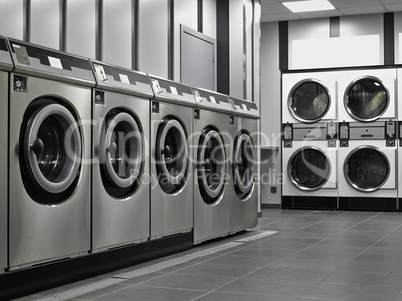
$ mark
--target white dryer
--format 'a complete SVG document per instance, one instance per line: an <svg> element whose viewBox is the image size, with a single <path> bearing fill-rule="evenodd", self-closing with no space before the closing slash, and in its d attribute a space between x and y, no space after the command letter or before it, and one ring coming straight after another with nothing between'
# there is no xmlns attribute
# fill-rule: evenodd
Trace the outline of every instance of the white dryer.
<svg viewBox="0 0 402 301"><path fill-rule="evenodd" d="M197 103L197 107L194 111L194 129L193 138L195 150L196 166L194 173L194 230L193 240L195 244L211 239L224 236L229 234L230 203L231 199L229 182L230 168L231 141L230 130L230 116L232 112L232 107L228 100L227 96L218 93L197 88L193 88L193 92Z"/></svg>
<svg viewBox="0 0 402 301"><path fill-rule="evenodd" d="M260 117L258 108L256 103L241 99L229 97L233 110L233 114L231 121L230 131L232 140L231 169L231 182L230 186L231 190L230 223L230 234L255 227L258 222L258 193L256 179L257 171L257 164L259 156L257 152L258 140L258 120Z"/></svg>
<svg viewBox="0 0 402 301"><path fill-rule="evenodd" d="M402 212L402 93L402 69L397 69L397 79L398 83L397 87L398 91L397 93L398 97L398 130L397 129L398 137L398 210Z"/></svg>
<svg viewBox="0 0 402 301"><path fill-rule="evenodd" d="M0 148L0 274L7 268L8 236L8 163L7 159L8 149L8 140L9 122L8 118L9 92L9 72L13 69L13 65L8 47L6 38L1 36L0 37L0 107L1 105L0 114L0 141L2 141Z"/></svg>
<svg viewBox="0 0 402 301"><path fill-rule="evenodd" d="M147 75L96 61L91 61L97 83L96 87L93 92L93 138L92 191L92 252L104 250L147 240L150 236L149 227L150 206L149 201L150 188L149 181L149 121L150 100L154 95Z"/></svg>
<svg viewBox="0 0 402 301"><path fill-rule="evenodd" d="M394 121L382 122L377 121L369 124L361 123L339 123L340 135L339 162L339 209L366 210L397 210L397 158L396 133L395 129L396 125Z"/></svg>
<svg viewBox="0 0 402 301"><path fill-rule="evenodd" d="M282 123L315 123L321 121L337 121L337 97L336 93L337 77L337 72L313 72L311 73L288 73L282 75Z"/></svg>
<svg viewBox="0 0 402 301"><path fill-rule="evenodd" d="M339 99L338 104L339 122L370 122L378 120L384 120L396 119L397 115L396 104L396 69L373 69L371 70L351 70L339 72L338 77L338 89Z"/></svg>
<svg viewBox="0 0 402 301"><path fill-rule="evenodd" d="M10 203L9 208L9 261L10 269L17 269L38 264L87 254L90 248L90 236L91 116L91 88L95 83L91 67L88 59L71 55L13 39L8 39L15 67L11 74L10 87L10 113L9 177L10 181L9 190Z"/></svg>
<svg viewBox="0 0 402 301"><path fill-rule="evenodd" d="M154 76L150 76L151 83L155 96L151 103L150 147L151 171L151 224L150 228L151 234L151 239L177 234L190 232L193 228L193 178L194 154L190 149L194 118L193 111L196 104L191 88L183 84Z"/></svg>
<svg viewBox="0 0 402 301"><path fill-rule="evenodd" d="M337 161L338 157L337 123L316 123L314 124L287 124L285 127L282 154L283 158L282 163L283 178L282 181L282 208L326 209L337 209L338 187L338 182L337 175L338 165ZM293 126L291 130L287 127Z"/></svg>

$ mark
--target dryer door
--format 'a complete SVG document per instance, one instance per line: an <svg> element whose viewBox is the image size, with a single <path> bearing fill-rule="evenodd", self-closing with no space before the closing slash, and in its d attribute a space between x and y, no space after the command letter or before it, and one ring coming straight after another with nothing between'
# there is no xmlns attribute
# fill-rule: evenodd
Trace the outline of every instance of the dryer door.
<svg viewBox="0 0 402 301"><path fill-rule="evenodd" d="M60 104L54 103L48 103L36 107L31 114L27 116L26 126L22 126L20 152L20 164L24 178L24 183L35 201L46 204L62 202L71 194L71 190L75 187L74 183L78 177L81 164L82 144L82 140L77 121L69 110Z"/></svg>
<svg viewBox="0 0 402 301"><path fill-rule="evenodd" d="M101 134L100 149L100 154L102 177L103 183L108 193L115 197L124 197L133 192L139 183L143 158L143 143L140 129L135 119L129 114L123 111L116 111L109 113L106 117L106 121Z"/></svg>
<svg viewBox="0 0 402 301"><path fill-rule="evenodd" d="M322 150L313 146L305 147L296 150L290 158L288 164L288 176L292 183L298 188L305 191L314 191L323 187L329 179L331 174L331 165L330 160Z"/></svg>
<svg viewBox="0 0 402 301"><path fill-rule="evenodd" d="M184 184L186 180L185 177L187 172L188 150L187 140L185 131L180 122L175 119L166 118L159 124L156 140L156 147L155 152L158 180L162 190L168 193L173 193L179 190Z"/></svg>
<svg viewBox="0 0 402 301"><path fill-rule="evenodd" d="M225 166L226 160L223 141L218 132L212 129L207 129L202 132L198 145L197 166L197 175L199 188L204 201L208 204L212 204L218 199L222 192L224 187L224 177L226 170Z"/></svg>
<svg viewBox="0 0 402 301"><path fill-rule="evenodd" d="M254 146L252 141L250 137L247 133L240 133L236 138L234 144L233 170L234 184L237 195L241 198L243 198L250 193L254 185L254 176L255 178L254 169L255 157Z"/></svg>
<svg viewBox="0 0 402 301"><path fill-rule="evenodd" d="M390 175L390 171L391 169L389 161L385 153L378 148L373 146L360 146L350 152L344 163L344 172L346 179L351 186L357 190L365 192L372 192L381 188L387 181Z"/></svg>
<svg viewBox="0 0 402 301"><path fill-rule="evenodd" d="M344 105L350 116L359 121L366 122L371 122L381 117L388 108L390 101L390 95L388 90L378 78L370 76L366 76L357 79L350 83L345 92L344 99Z"/></svg>
<svg viewBox="0 0 402 301"><path fill-rule="evenodd" d="M331 104L331 97L328 88L321 82L315 79L306 79L297 83L290 92L288 98L288 108L293 117L304 123L313 123L319 121L325 116L329 109Z"/></svg>

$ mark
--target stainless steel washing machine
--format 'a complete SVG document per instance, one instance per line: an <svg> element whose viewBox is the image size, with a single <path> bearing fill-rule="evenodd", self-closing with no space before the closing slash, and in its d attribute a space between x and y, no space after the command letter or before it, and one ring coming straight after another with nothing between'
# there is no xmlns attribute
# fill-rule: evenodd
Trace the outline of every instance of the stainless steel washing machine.
<svg viewBox="0 0 402 301"><path fill-rule="evenodd" d="M8 136L9 126L8 122L9 88L8 90L9 82L9 72L13 69L13 65L8 47L7 41L5 37L0 36L0 107L1 105L0 114L0 141L2 141L0 148L0 273L4 272L7 267L8 237L8 163L7 159L8 149Z"/></svg>
<svg viewBox="0 0 402 301"><path fill-rule="evenodd" d="M259 157L257 153L258 131L258 120L260 117L257 105L255 103L240 99L229 97L233 110L230 129L232 144L231 165L232 163L231 182L230 233L233 233L255 227L258 221L258 193L255 181L257 170L257 163Z"/></svg>
<svg viewBox="0 0 402 301"><path fill-rule="evenodd" d="M282 123L305 123L328 122L337 120L337 95L336 91L337 85L337 72L311 72L309 73L291 73L282 75Z"/></svg>
<svg viewBox="0 0 402 301"><path fill-rule="evenodd" d="M149 201L150 188L149 181L149 120L150 100L154 95L147 75L96 61L91 61L97 83L93 93L92 107L93 111L93 132L92 199L92 252L98 251L147 240L150 236L149 225L150 206Z"/></svg>
<svg viewBox="0 0 402 301"><path fill-rule="evenodd" d="M304 124L284 124L282 148L282 169L283 173L282 186L282 208L323 209L337 209L338 205L338 179L337 175L338 165L337 160L338 156L337 123L326 123Z"/></svg>
<svg viewBox="0 0 402 301"><path fill-rule="evenodd" d="M193 228L193 183L194 155L188 146L192 144L191 137L193 130L193 110L196 104L191 88L186 85L150 75L151 83L155 96L151 103L150 147L151 159L151 230L151 239L158 238L174 234L190 232Z"/></svg>
<svg viewBox="0 0 402 301"><path fill-rule="evenodd" d="M383 122L378 121L370 123L339 123L339 130L340 139L339 158L339 209L370 210L389 210L393 211L397 209L397 170L396 121L391 121Z"/></svg>
<svg viewBox="0 0 402 301"><path fill-rule="evenodd" d="M396 101L396 69L372 69L370 70L354 70L342 71L338 73L338 95L339 93L338 110L339 122L366 122L395 120L397 116Z"/></svg>
<svg viewBox="0 0 402 301"><path fill-rule="evenodd" d="M10 87L10 113L9 177L10 181L9 190L9 261L10 269L16 269L56 260L87 254L90 248L91 122L91 89L95 83L89 60L50 49L9 38L9 43L15 68L11 74Z"/></svg>
<svg viewBox="0 0 402 301"><path fill-rule="evenodd" d="M229 231L230 205L230 188L229 184L230 166L230 149L231 145L230 126L230 117L232 112L232 108L226 95L219 94L215 92L197 88L193 88L193 92L197 103L197 107L194 111L194 133L193 138L195 148L196 167L194 175L194 244L200 243L207 240L228 235Z"/></svg>

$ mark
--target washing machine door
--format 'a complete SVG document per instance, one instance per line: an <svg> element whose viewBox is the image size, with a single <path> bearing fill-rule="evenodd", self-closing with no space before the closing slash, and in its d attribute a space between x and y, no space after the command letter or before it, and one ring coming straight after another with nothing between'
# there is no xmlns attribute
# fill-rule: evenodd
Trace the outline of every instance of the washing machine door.
<svg viewBox="0 0 402 301"><path fill-rule="evenodd" d="M100 149L101 169L103 183L108 193L117 198L121 198L133 193L133 192L139 184L139 179L141 174L143 158L143 140L139 125L132 115L123 111L114 110L108 114L101 134Z"/></svg>
<svg viewBox="0 0 402 301"><path fill-rule="evenodd" d="M27 122L23 126L21 132L20 159L20 164L27 188L34 200L40 203L56 203L64 201L71 193L74 187L80 171L82 150L82 140L77 121L70 111L63 105L56 103L48 103L36 107L31 113L27 115Z"/></svg>
<svg viewBox="0 0 402 301"><path fill-rule="evenodd" d="M288 164L288 176L292 183L299 189L305 191L314 191L323 187L327 182L331 174L331 166L329 158L327 156L320 148L310 146L308 147L303 147L295 151L290 158Z"/></svg>
<svg viewBox="0 0 402 301"><path fill-rule="evenodd" d="M331 104L331 96L327 87L321 82L315 79L305 79L305 80L298 82L291 90L288 97L288 108L293 117L304 123L313 123L319 121L325 116L329 109Z"/></svg>
<svg viewBox="0 0 402 301"><path fill-rule="evenodd" d="M197 158L197 170L198 184L202 198L208 204L213 204L219 197L222 194L224 186L224 177L226 170L225 166L226 160L224 145L221 137L217 131L213 129L207 129L202 132L199 140Z"/></svg>
<svg viewBox="0 0 402 301"><path fill-rule="evenodd" d="M186 133L184 128L178 120L171 118L165 118L160 124L157 131L155 155L158 178L159 184L163 191L170 194L178 191L184 184L186 179L185 178L187 171L188 151L188 147Z"/></svg>
<svg viewBox="0 0 402 301"><path fill-rule="evenodd" d="M233 177L235 188L237 195L241 198L245 198L249 194L252 189L254 185L254 176L255 178L254 169L255 157L254 146L252 141L250 137L247 133L240 133L235 139L234 145L233 164Z"/></svg>
<svg viewBox="0 0 402 301"><path fill-rule="evenodd" d="M351 186L357 190L364 192L372 192L381 188L388 180L390 173L390 164L386 155L379 149L373 146L360 146L353 150L347 157L344 163L344 174L346 179Z"/></svg>
<svg viewBox="0 0 402 301"><path fill-rule="evenodd" d="M359 121L366 122L370 122L380 118L384 114L388 107L390 102L390 95L388 90L378 78L370 76L366 76L357 79L350 83L345 92L344 99L344 105L350 116Z"/></svg>

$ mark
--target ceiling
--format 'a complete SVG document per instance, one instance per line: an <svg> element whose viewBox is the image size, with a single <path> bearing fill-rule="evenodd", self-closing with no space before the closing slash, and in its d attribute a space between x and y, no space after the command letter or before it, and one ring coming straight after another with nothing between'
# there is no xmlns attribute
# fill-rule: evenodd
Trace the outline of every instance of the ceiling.
<svg viewBox="0 0 402 301"><path fill-rule="evenodd" d="M363 14L370 14L391 12L402 11L402 0L327 0L337 9L331 10L314 12L298 13L293 13L282 4L282 2L301 1L299 0L261 0L261 22L270 22L317 18L341 16Z"/></svg>

